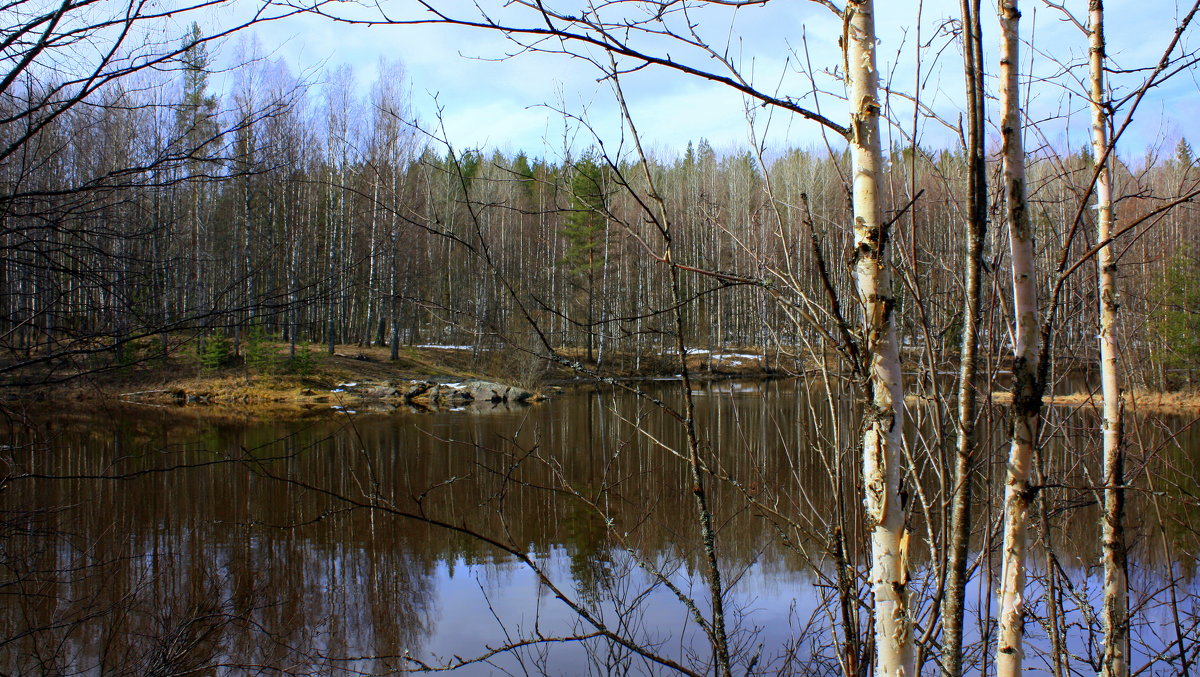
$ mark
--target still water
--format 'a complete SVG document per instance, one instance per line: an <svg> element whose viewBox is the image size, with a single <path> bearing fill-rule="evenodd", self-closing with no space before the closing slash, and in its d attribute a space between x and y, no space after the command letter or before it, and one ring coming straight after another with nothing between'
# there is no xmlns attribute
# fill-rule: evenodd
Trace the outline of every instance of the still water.
<svg viewBox="0 0 1200 677"><path fill-rule="evenodd" d="M37 415L8 423L0 562L0 672L15 674L383 674L463 664L454 674L673 674L673 663L704 674L711 661L711 647L696 616L710 617L709 587L682 427L666 408L680 406L679 383L650 386L648 398L612 390L572 393L532 407L348 416L329 411L300 421L267 423L191 418L186 411L159 408ZM836 583L842 570L862 600L865 539L858 517L853 404L812 383L714 382L694 387L702 459L718 479L705 485L713 506L728 622L740 671L761 674L839 674L845 639ZM1198 484L1193 466L1200 440L1189 421L1158 417L1131 424L1131 503L1135 663L1155 674L1181 674L1196 657ZM1051 669L1050 634L1063 637L1063 667L1086 674L1098 645L1098 516L1093 503L1098 450L1092 413L1055 410L1044 450L1047 514L1033 564L1030 666ZM927 405L913 410L908 439L915 472L907 484L914 536L912 585L924 633L939 588L942 509L948 460L937 449L952 447L951 417ZM999 520L995 507L1003 473L1002 408L983 429L994 433L976 492L975 571L969 603L970 664L978 674L990 669L986 651ZM835 566L835 526L844 534L847 567ZM1048 570L1062 618L1046 616ZM851 617L865 631L868 613L852 604Z"/></svg>

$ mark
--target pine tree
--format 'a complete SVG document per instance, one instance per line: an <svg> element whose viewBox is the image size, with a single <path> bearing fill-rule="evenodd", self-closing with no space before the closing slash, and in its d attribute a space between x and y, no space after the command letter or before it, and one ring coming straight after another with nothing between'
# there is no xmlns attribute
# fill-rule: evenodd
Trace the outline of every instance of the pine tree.
<svg viewBox="0 0 1200 677"><path fill-rule="evenodd" d="M1158 355L1158 361L1165 367L1182 373L1188 385L1194 384L1193 375L1200 364L1200 264L1194 251L1179 251L1170 263L1158 294L1161 304L1155 325L1164 351Z"/></svg>
<svg viewBox="0 0 1200 677"><path fill-rule="evenodd" d="M1189 168L1195 164L1195 157L1192 149L1186 138L1181 136L1176 147L1174 159L1180 168Z"/></svg>
<svg viewBox="0 0 1200 677"><path fill-rule="evenodd" d="M595 332L593 325L595 321L597 275L604 262L603 253L607 232L608 220L606 211L608 199L607 188L608 180L606 168L597 161L593 155L589 154L574 164L570 186L569 209L564 216L561 234L566 239L566 251L559 263L567 268L572 278L581 309L585 315L587 360L594 361Z"/></svg>
<svg viewBox="0 0 1200 677"><path fill-rule="evenodd" d="M189 284L191 299L185 306L189 311L202 313L207 302L205 291L206 272L204 264L207 235L204 220L206 210L205 191L201 179L208 173L204 163L212 154L210 147L218 134L216 98L208 92L208 78L211 61L199 25L194 22L184 40L182 96L175 109L177 130L177 137L184 146L176 152L187 160L184 165L185 177L189 182L186 188L187 220L190 225L190 253L192 257Z"/></svg>

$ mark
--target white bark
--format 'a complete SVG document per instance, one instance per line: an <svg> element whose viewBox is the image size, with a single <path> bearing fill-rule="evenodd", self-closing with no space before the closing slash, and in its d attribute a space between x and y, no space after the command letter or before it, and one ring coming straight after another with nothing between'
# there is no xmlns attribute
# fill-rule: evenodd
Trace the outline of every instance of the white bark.
<svg viewBox="0 0 1200 677"><path fill-rule="evenodd" d="M864 313L870 384L863 434L865 505L872 548L870 582L875 605L876 674L882 677L916 677L907 585L907 540L904 511L899 494L903 420L900 360L892 316L894 301L886 259L887 233L881 218L879 183L882 160L880 141L878 86L873 1L850 1L845 48L852 120L853 196L856 285Z"/></svg>
<svg viewBox="0 0 1200 677"><path fill-rule="evenodd" d="M364 332L359 342L371 346L375 345L374 336L376 332L375 325L376 320L374 312L376 304L376 298L380 296L377 292L377 229L379 206L379 183L377 175L372 182L371 221L369 233L368 256L368 279L365 308L366 315Z"/></svg>
<svg viewBox="0 0 1200 677"><path fill-rule="evenodd" d="M1029 506L1031 502L1030 475L1042 401L1039 367L1040 344L1037 288L1035 281L1033 240L1026 203L1025 160L1019 103L1018 76L1019 54L1018 30L1020 15L1016 0L1000 0L999 9L1002 32L999 69L1001 122L1003 145L1005 198L1007 202L1013 284L1014 338L1012 433L1004 500L1004 538L1001 552L1002 568L999 595L999 632L996 668L998 677L1017 677L1022 670L1025 605L1026 551Z"/></svg>
<svg viewBox="0 0 1200 677"><path fill-rule="evenodd" d="M1103 411L1104 510L1102 521L1104 588L1103 616L1105 628L1104 657L1100 672L1101 677L1126 677L1129 673L1128 661L1129 643L1125 545L1123 541L1124 485L1120 385L1117 364L1117 298L1116 263L1113 247L1110 243L1097 253L1099 297L1099 340ZM1097 203L1097 239L1101 243L1110 237L1114 220L1108 130L1109 117L1106 105L1104 74L1105 52L1102 0L1090 0L1089 7L1091 97L1093 141L1093 154L1097 163L1096 193Z"/></svg>

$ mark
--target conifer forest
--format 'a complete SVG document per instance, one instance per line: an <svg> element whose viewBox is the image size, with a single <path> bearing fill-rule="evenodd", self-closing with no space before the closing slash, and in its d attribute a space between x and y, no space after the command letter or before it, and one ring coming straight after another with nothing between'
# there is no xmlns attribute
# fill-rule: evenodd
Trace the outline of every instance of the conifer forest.
<svg viewBox="0 0 1200 677"><path fill-rule="evenodd" d="M0 8L0 618L0 673L18 675L311 675L474 674L962 676L1200 674L1200 166L1195 152L1200 1L1149 0L1135 27L1109 19L1103 0L949 0L884 8L870 0L387 0L376 3L322 0L15 0ZM257 32L296 21L332 32L368 27L385 42L439 29L463 41L499 39L503 50L461 64L535 58L583 65L608 99L612 120L554 101L561 142L473 147L458 141L399 54L374 64L292 64ZM648 135L643 80L652 76L725 90L745 104L744 141L665 143ZM798 21L775 72L739 55L761 19ZM781 125L812 130L803 142L776 132Z"/></svg>

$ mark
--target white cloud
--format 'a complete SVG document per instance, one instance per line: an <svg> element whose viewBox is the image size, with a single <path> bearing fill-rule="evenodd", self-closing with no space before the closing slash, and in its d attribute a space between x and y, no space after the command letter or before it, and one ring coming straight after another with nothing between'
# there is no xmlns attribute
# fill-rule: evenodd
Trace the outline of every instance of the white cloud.
<svg viewBox="0 0 1200 677"><path fill-rule="evenodd" d="M497 32L435 25L358 27L339 24L308 15L255 28L267 52L275 49L299 70L323 64L351 63L364 90L372 82L379 58L400 59L407 65L416 105L428 125L435 111L430 94L436 93L456 145L557 150L563 124L540 103L584 113L612 145L619 141L620 117L606 84L596 82L599 73L590 63L560 55L523 54L505 59L516 47ZM823 112L837 120L845 117L845 104L836 97L841 85L825 72L841 65L836 43L841 30L839 20L818 4L791 0L732 11L725 7L711 7L692 15L718 53L736 63L763 90L798 97L812 89L805 63L811 58L818 85L833 94L822 97ZM747 136L741 95L685 75L652 66L624 78L623 87L645 140L653 146L681 149L690 140L706 137L717 147L744 144ZM1052 118L1061 110L1078 110L1082 100L1066 101L1066 90L1079 88L1061 66L1081 63L1086 54L1086 36L1051 9L1032 3L1025 13L1024 34L1037 50L1026 49L1026 64L1032 58L1035 77L1058 76L1059 88L1040 83L1029 113L1033 119L1047 119L1045 137L1071 148L1086 144L1087 124ZM962 79L957 44L937 33L947 19L958 15L957 1L926 0L921 23L921 41L934 47L922 53L922 100L947 121L956 122L962 110ZM1135 3L1108 3L1110 51L1120 66L1130 68L1154 63L1175 26L1172 2L1147 0ZM880 70L899 90L915 90L916 3L879 2ZM1180 129L1198 112L1197 82L1192 77L1181 77L1152 96L1124 143L1139 149L1161 136L1163 128ZM819 140L817 125L776 111L771 118L771 143L809 145ZM706 68L720 70L719 61L660 39L647 39L647 49ZM919 139L926 145L954 144L954 136L935 122L923 122ZM994 44L997 31L994 13L985 5L985 43ZM912 102L895 99L892 110L910 127ZM1129 91L1143 76L1135 74L1116 79L1117 92ZM989 73L995 74L995 53L986 54ZM1084 2L1068 3L1084 19Z"/></svg>

